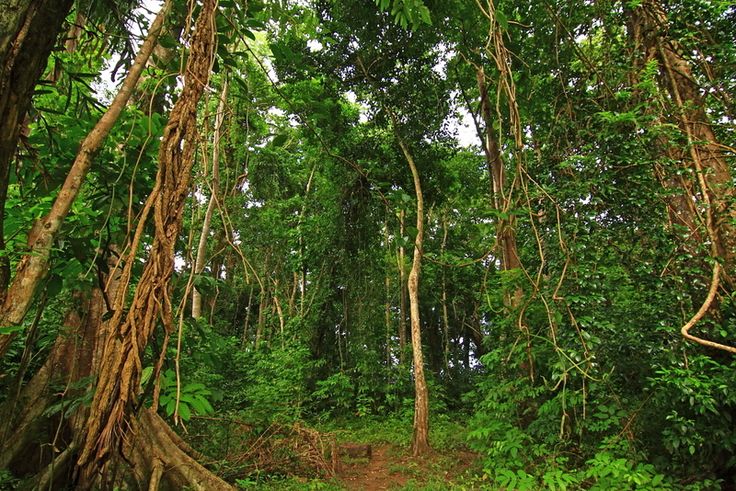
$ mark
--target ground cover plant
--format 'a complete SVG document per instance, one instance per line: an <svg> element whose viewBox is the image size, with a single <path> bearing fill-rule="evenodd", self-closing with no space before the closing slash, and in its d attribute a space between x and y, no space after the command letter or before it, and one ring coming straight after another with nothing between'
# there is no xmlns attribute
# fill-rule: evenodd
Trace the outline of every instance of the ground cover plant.
<svg viewBox="0 0 736 491"><path fill-rule="evenodd" d="M0 489L378 489L727 490L736 487L736 199L735 168L736 6L721 0L552 1L438 0L0 0L0 442Z"/></svg>

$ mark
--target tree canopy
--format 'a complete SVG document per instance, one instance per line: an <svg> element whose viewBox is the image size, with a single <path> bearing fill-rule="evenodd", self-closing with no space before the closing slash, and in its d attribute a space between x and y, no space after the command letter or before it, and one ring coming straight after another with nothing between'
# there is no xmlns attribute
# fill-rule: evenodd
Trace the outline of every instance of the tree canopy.
<svg viewBox="0 0 736 491"><path fill-rule="evenodd" d="M378 465L396 450L396 483L409 489L731 489L736 481L736 292L736 106L736 6L721 0L552 1L462 0L146 0L0 0L0 375L0 489L347 489L364 457ZM407 472L444 456L460 459L441 472Z"/></svg>

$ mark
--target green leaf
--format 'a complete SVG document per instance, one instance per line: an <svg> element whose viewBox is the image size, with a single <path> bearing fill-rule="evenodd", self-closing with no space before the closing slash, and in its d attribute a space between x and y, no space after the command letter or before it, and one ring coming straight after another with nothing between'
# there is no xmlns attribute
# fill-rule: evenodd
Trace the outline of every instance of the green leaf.
<svg viewBox="0 0 736 491"><path fill-rule="evenodd" d="M0 327L0 335L5 335L21 331L25 328L21 325L13 325L15 326Z"/></svg>
<svg viewBox="0 0 736 491"><path fill-rule="evenodd" d="M213 408L209 402L206 398L200 395L195 395L194 398L199 402L203 409L202 415L203 414L211 414L215 412Z"/></svg>
<svg viewBox="0 0 736 491"><path fill-rule="evenodd" d="M194 392L202 390L206 388L205 384L199 383L190 383L185 385L182 389L183 392Z"/></svg>
<svg viewBox="0 0 736 491"><path fill-rule="evenodd" d="M140 385L142 386L146 385L146 384L150 378L153 372L154 367L152 366L147 366L142 370L141 374Z"/></svg>
<svg viewBox="0 0 736 491"><path fill-rule="evenodd" d="M502 30L508 30L508 17L501 10L497 9L496 8L495 14L495 18Z"/></svg>
<svg viewBox="0 0 736 491"><path fill-rule="evenodd" d="M164 48L168 49L172 49L176 47L178 43L177 42L171 35L164 35L158 38L158 44Z"/></svg>
<svg viewBox="0 0 736 491"><path fill-rule="evenodd" d="M165 407L166 415L169 417L174 414L174 412L176 408L176 403L175 399L171 398L168 402Z"/></svg>
<svg viewBox="0 0 736 491"><path fill-rule="evenodd" d="M274 137L272 141L272 145L276 147L280 147L284 146L288 139L288 135L284 134L279 134Z"/></svg>
<svg viewBox="0 0 736 491"><path fill-rule="evenodd" d="M179 408L179 414L180 418L184 421L189 421L191 418L191 411L189 405L180 401Z"/></svg>

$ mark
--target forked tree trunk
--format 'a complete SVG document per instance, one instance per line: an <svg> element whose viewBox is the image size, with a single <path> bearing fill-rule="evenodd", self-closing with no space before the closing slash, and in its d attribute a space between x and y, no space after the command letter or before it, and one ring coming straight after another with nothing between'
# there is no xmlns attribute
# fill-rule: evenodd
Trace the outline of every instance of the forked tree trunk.
<svg viewBox="0 0 736 491"><path fill-rule="evenodd" d="M197 141L197 106L208 82L216 46L216 0L205 0L196 22L190 45L190 51L184 73L184 85L180 96L173 108L161 141L158 160L159 167L154 188L146 203L131 244L122 275L122 283L115 301L115 313L111 322L114 332L107 340L94 396L78 463L81 488L90 488L94 486L110 458L115 455L133 427L130 411L138 402L140 377L142 369L141 360L150 337L160 319L167 333L173 331L173 310L170 298L170 283L174 270L174 251L181 228L185 201L188 193ZM128 286L148 216L152 212L154 216L154 235L148 258L135 289L129 309L125 309Z"/></svg>
<svg viewBox="0 0 736 491"><path fill-rule="evenodd" d="M48 261L53 244L67 215L79 193L92 163L92 159L101 146L122 112L131 96L149 57L154 47L170 5L168 0L152 24L148 34L116 96L106 111L81 144L71 168L48 214L36 222L28 235L28 244L29 252L19 261L16 272L0 310L0 326L20 325L31 303L37 287L48 271ZM0 335L0 358L4 355L12 339L12 335Z"/></svg>
<svg viewBox="0 0 736 491"><path fill-rule="evenodd" d="M21 127L30 106L34 88L47 64L47 60L61 29L62 23L72 7L73 0L45 0L38 2L27 0L12 0L3 2L0 7L0 252L5 249L3 229L5 205L11 165L15 154ZM10 279L10 263L6 254L0 254L0 304L4 301ZM0 341L0 357L3 351L3 341Z"/></svg>
<svg viewBox="0 0 736 491"><path fill-rule="evenodd" d="M412 266L408 278L408 288L410 307L410 315L415 392L415 404L412 445L412 452L414 456L426 454L431 448L429 444L429 399L428 390L424 373L424 364L422 348L420 311L419 290L419 281L423 251L424 211L424 204L420 177L416 165L408 147L397 133L398 142L410 168L413 179L416 197L416 225L417 233L414 243ZM395 118L392 117L395 127L396 123Z"/></svg>

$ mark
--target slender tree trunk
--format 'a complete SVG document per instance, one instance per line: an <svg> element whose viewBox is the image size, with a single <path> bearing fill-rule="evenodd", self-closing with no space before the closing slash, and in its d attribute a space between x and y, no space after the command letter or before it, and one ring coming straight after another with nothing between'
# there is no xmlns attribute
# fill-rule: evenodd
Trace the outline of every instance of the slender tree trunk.
<svg viewBox="0 0 736 491"><path fill-rule="evenodd" d="M222 125L227 97L227 80L225 79L221 91L215 119L214 136L212 155L212 179L210 184L211 192L200 235L195 263L195 274L202 274L206 263L206 252L212 218L217 202L217 195L219 191L220 184L219 167L219 146L220 142ZM201 317L202 305L202 298L200 293L195 286L192 293L192 306L191 315L194 319Z"/></svg>
<svg viewBox="0 0 736 491"><path fill-rule="evenodd" d="M392 357L391 342L392 326L391 309L392 305L391 298L391 276L390 259L392 255L389 240L389 224L387 218L384 223L384 245L386 249L387 264L384 277L385 295L385 302L384 309L386 336L385 342L386 344L386 365L387 369L390 369L392 365Z"/></svg>
<svg viewBox="0 0 736 491"><path fill-rule="evenodd" d="M244 322L242 340L241 345L244 349L247 346L250 324L251 313L252 309L252 302L255 284L251 283L249 291L248 298L246 314Z"/></svg>
<svg viewBox="0 0 736 491"><path fill-rule="evenodd" d="M263 339L266 326L266 310L269 303L269 295L268 290L261 289L260 296L259 308L257 324L255 336L254 345L255 350L259 349L262 339Z"/></svg>
<svg viewBox="0 0 736 491"><path fill-rule="evenodd" d="M151 26L148 35L142 45L136 58L112 103L82 143L70 170L48 214L35 223L28 237L29 252L21 259L0 311L0 326L19 325L26 314L38 285L47 272L49 256L54 242L64 221L84 182L94 157L117 120L131 96L143 69L155 45L170 5L168 1L161 10ZM2 335L0 339L0 358L4 355L11 340L12 335Z"/></svg>
<svg viewBox="0 0 736 491"><path fill-rule="evenodd" d="M10 171L23 121L30 107L34 88L46 67L48 58L60 31L64 20L72 6L73 0L46 0L33 2L29 0L8 0L0 4L0 304L4 303L11 275L9 258L4 254L5 246L3 227ZM8 340L0 340L0 358L6 347Z"/></svg>
<svg viewBox="0 0 736 491"><path fill-rule="evenodd" d="M398 142L410 168L412 174L416 197L416 223L417 235L415 239L412 264L408 279L408 287L410 306L410 313L415 391L415 406L412 445L412 452L414 456L426 454L430 449L429 440L429 395L424 373L424 364L422 348L420 311L419 290L419 281L423 251L424 213L424 204L420 177L416 165L408 147L396 132ZM392 117L395 131L397 131L395 118Z"/></svg>
<svg viewBox="0 0 736 491"><path fill-rule="evenodd" d="M399 363L403 364L405 360L407 325L406 326L407 310L407 302L408 304L405 265L405 248L400 244L398 252L399 288L400 309L398 330L399 340ZM403 239L405 232L405 210L400 210L399 217L400 237Z"/></svg>
<svg viewBox="0 0 736 491"><path fill-rule="evenodd" d="M279 285L278 281L274 281L274 289L273 302L279 321L279 327L281 347L283 350L285 347L285 337L284 339L285 320L279 296Z"/></svg>
<svg viewBox="0 0 736 491"><path fill-rule="evenodd" d="M289 318L293 318L296 314L296 300L297 292L300 288L300 274L294 271L292 275L292 280L291 293L289 294L288 307L288 314Z"/></svg>
<svg viewBox="0 0 736 491"><path fill-rule="evenodd" d="M497 137L494 135L493 122L485 73L480 67L476 72L477 83L481 98L481 112L485 127L484 133L480 135L484 143L483 147L485 152L487 168L491 179L492 198L495 210L501 213L508 213L511 208L510 192L506 188L504 162L501 154ZM502 267L503 271L519 268L521 264L519 259L515 228L515 220L512 216L507 219L499 218L497 224L497 236L501 254ZM515 292L514 297L518 299L519 294Z"/></svg>
<svg viewBox="0 0 736 491"><path fill-rule="evenodd" d="M443 327L443 356L444 368L447 372L449 368L449 351L450 335L447 292L447 287L446 268L443 264L442 269L442 291L441 295ZM447 213L445 212L442 217L442 222L443 236L441 246L441 253L444 255L446 248L448 233Z"/></svg>

